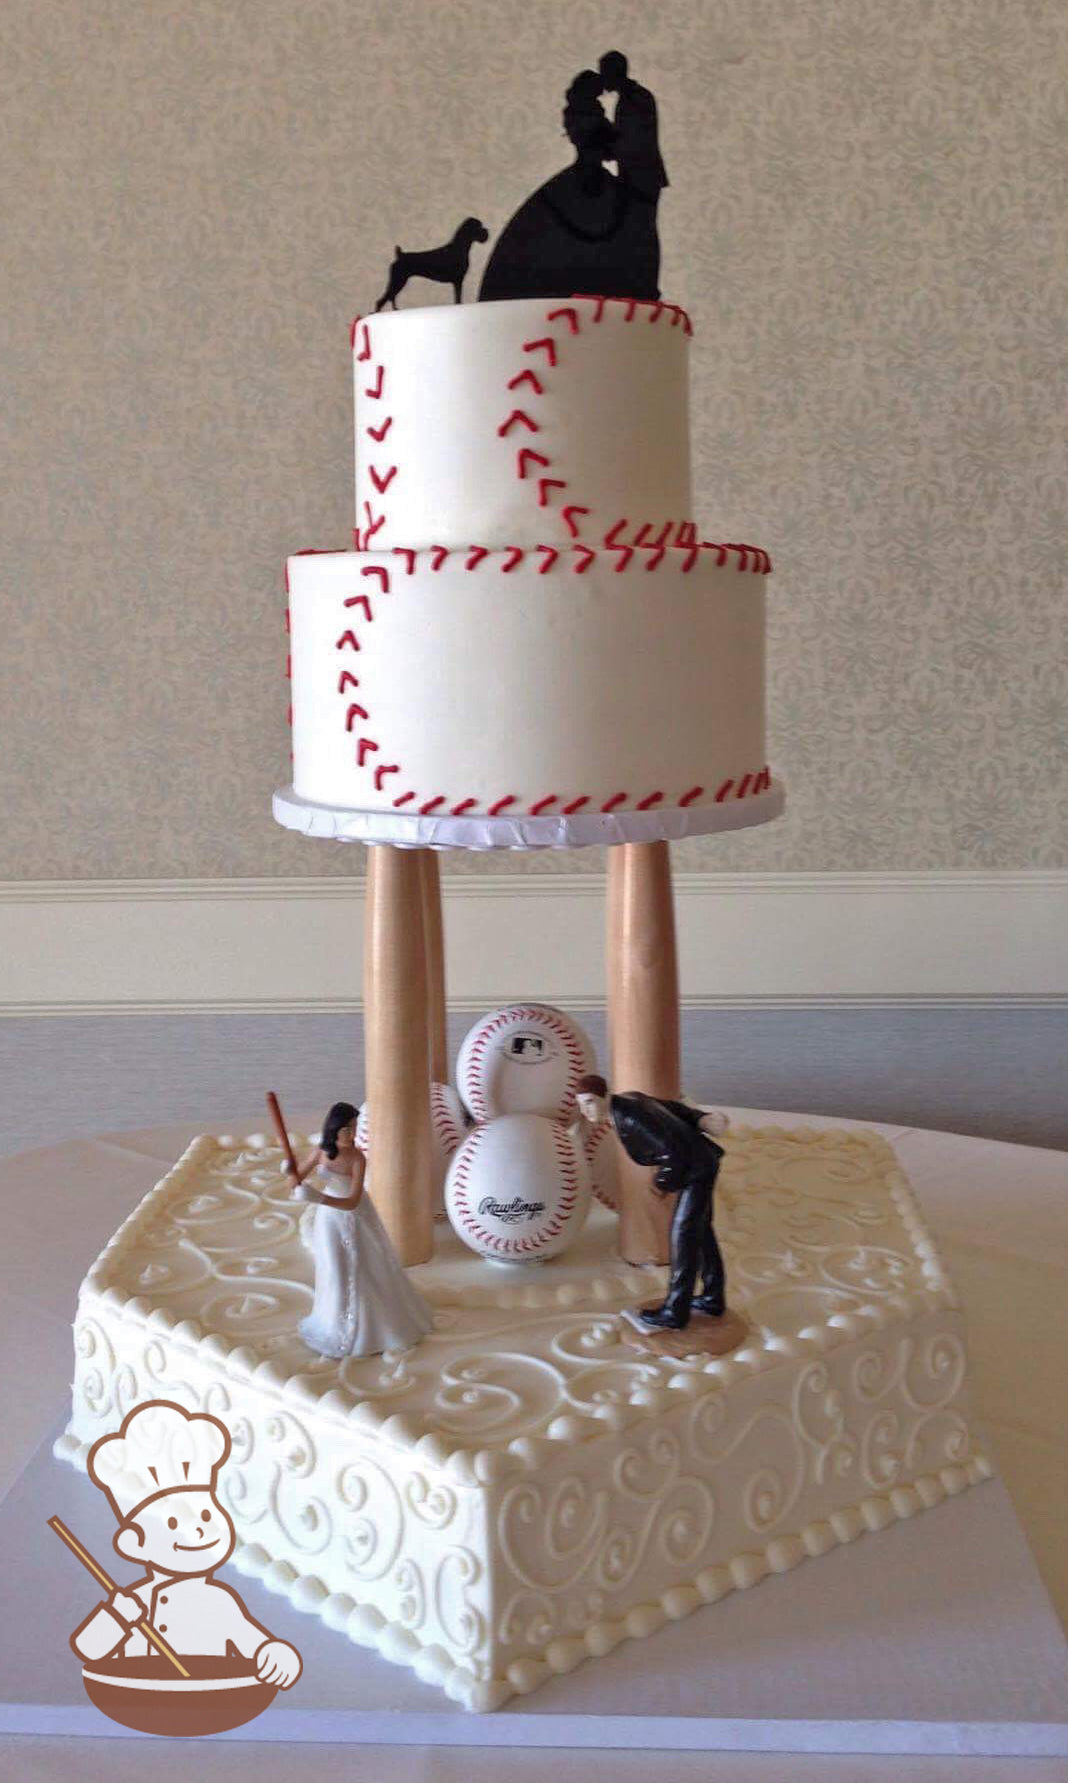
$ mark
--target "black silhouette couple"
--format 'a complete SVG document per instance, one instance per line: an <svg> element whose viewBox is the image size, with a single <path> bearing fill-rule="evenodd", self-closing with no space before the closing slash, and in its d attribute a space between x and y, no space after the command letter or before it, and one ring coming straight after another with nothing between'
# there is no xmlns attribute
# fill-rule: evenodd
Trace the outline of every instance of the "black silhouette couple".
<svg viewBox="0 0 1068 1783"><path fill-rule="evenodd" d="M489 258L479 293L481 300L590 294L658 300L660 252L656 216L660 193L669 183L659 148L656 104L652 94L629 76L627 59L613 50L602 57L597 71L582 71L568 88L563 115L564 132L575 149L575 161L532 194L507 225ZM602 100L617 95L611 118Z"/></svg>

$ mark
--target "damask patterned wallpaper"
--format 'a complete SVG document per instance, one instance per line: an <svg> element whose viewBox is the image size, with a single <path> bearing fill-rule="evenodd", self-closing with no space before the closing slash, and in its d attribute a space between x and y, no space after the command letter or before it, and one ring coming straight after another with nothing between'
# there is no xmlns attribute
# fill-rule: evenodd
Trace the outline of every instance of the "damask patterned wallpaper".
<svg viewBox="0 0 1068 1783"><path fill-rule="evenodd" d="M430 246L472 208L497 232L526 193L568 159L559 124L562 92L575 71L617 45L659 97L670 188L662 204L663 290L693 313L697 509L711 536L752 538L771 549L770 758L789 784L789 815L765 830L680 846L678 865L716 870L1014 869L1068 864L1065 555L1068 271L1068 9L1061 0L566 0L6 0L0 16L3 235L7 252L3 629L2 878L351 874L356 855L281 833L269 817L270 790L287 777L281 563L289 548L346 542L352 502L348 319L378 293L395 241ZM452 871L595 871L599 854L451 858Z"/></svg>

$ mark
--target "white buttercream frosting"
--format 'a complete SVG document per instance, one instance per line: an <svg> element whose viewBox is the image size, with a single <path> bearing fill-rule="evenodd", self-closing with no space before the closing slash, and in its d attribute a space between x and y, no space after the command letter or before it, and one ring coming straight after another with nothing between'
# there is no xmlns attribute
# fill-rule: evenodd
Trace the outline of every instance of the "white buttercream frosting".
<svg viewBox="0 0 1068 1783"><path fill-rule="evenodd" d="M295 1333L312 1297L311 1268L278 1148L261 1134L246 1142L200 1139L133 1213L88 1273L79 1296L72 1419L58 1452L75 1461L136 1402L159 1395L221 1417L234 1441L219 1483L243 1544L237 1563L389 1659L410 1665L469 1707L486 1708L714 1599L924 1507L989 1473L970 1436L964 1340L952 1290L890 1147L866 1133L731 1129L717 1198L732 1301L753 1322L752 1340L728 1358L657 1359L623 1342L619 1309L657 1295L663 1274L626 1269L614 1253L615 1216L596 1206L576 1247L531 1274L482 1263L440 1228L435 1260L409 1273L435 1312L435 1332L407 1354L333 1361L310 1354Z"/></svg>
<svg viewBox="0 0 1068 1783"><path fill-rule="evenodd" d="M353 330L356 496L356 525L370 547L570 542L576 536L597 545L614 526L618 540L633 540L645 524L649 537L692 516L688 424L688 324L672 306L618 304L583 298L558 303L535 300L408 309L361 319ZM520 462L523 449L538 456Z"/></svg>
<svg viewBox="0 0 1068 1783"><path fill-rule="evenodd" d="M471 569L472 553L397 555L375 551L305 554L288 560L294 787L300 797L328 806L413 814L428 806L435 812L586 813L744 803L760 791L765 768L764 654L766 577L731 554L677 549L598 554L485 552Z"/></svg>

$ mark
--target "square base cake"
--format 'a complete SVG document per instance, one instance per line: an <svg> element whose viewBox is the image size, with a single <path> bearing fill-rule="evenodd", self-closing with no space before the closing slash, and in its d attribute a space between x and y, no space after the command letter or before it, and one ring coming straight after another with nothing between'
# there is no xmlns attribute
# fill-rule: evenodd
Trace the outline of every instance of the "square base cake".
<svg viewBox="0 0 1068 1783"><path fill-rule="evenodd" d="M574 1247L544 1264L488 1264L439 1227L435 1259L410 1273L435 1312L435 1331L412 1351L368 1358L321 1359L296 1334L314 1293L308 1209L292 1201L281 1150L271 1138L200 1138L129 1216L87 1275L78 1298L72 1416L55 1452L83 1469L89 1447L139 1402L160 1397L221 1417L234 1441L219 1486L239 1535L233 1563L472 1709L485 1710L721 1597L939 1502L991 1474L970 1427L963 1328L955 1296L890 1146L864 1131L731 1129L716 1198L731 1304L750 1324L743 1346L727 1356L658 1354L621 1315L662 1292L666 1273L629 1268L616 1254L616 1216L596 1205Z"/></svg>

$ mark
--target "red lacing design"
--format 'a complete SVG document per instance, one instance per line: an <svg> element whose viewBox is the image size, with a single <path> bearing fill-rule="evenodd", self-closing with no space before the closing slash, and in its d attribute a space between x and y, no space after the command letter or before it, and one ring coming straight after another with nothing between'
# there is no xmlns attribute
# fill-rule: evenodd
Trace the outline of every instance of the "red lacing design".
<svg viewBox="0 0 1068 1783"><path fill-rule="evenodd" d="M351 325L350 338L356 367L367 365L366 380L362 391L365 398L386 404L386 366L374 356L369 323L358 316ZM377 496L384 497L398 472L398 462L392 462L387 440L394 418L390 412L384 412L375 422L366 424L364 430L367 436L384 449L381 463L368 465L369 479ZM386 522L386 510L384 500L374 504L369 500L363 502L365 524L353 529L354 546L357 551L370 549L374 538Z"/></svg>
<svg viewBox="0 0 1068 1783"><path fill-rule="evenodd" d="M687 808L700 802L722 803L763 793L770 787L770 769L765 765L739 778L726 780L713 792L698 782L676 796L660 788L634 794L622 788L600 804L589 795L574 795L551 791L526 801L521 793L505 793L485 805L485 815L571 816L583 811L608 815L626 805L644 811L664 804ZM424 551L394 546L390 554L399 560L395 570L381 563L368 563L358 570L368 587L343 599L345 623L335 642L336 651L359 654L362 648L358 629L374 622L376 600L390 596L393 573L414 575L417 559L426 557L430 569L438 573L450 558L461 560L464 571L486 568L507 575L529 554L519 545L496 550L478 546L454 552L437 545ZM702 551L715 551L718 566L765 574L771 568L767 554L751 546L704 543L683 549L658 545L611 547L615 571L624 571L635 557L646 571L654 569L668 556L682 575L691 572ZM423 799L413 786L398 792L391 802L395 810L411 809L421 815L462 816L478 809L481 802L472 794L456 799L442 792ZM343 725L350 736L357 732L353 746L357 768L370 767L370 756L381 757L379 741L362 728L372 722L367 707L358 700L346 700ZM538 574L569 563L571 573L584 574L599 553L585 545L561 548L536 546L528 553L538 560ZM403 774L400 762L377 759L372 770L375 792L383 793L388 778ZM340 666L336 693L343 696L361 687L356 670ZM321 554L307 550L293 555Z"/></svg>
<svg viewBox="0 0 1068 1783"><path fill-rule="evenodd" d="M487 1127L477 1127L466 1139L457 1158L450 1187L453 1220L474 1242L475 1247L503 1258L518 1259L537 1254L549 1242L560 1234L574 1213L580 1187L575 1159L566 1131L559 1122L551 1122L553 1142L560 1170L562 1188L558 1203L548 1224L535 1236L510 1238L483 1226L469 1199L469 1172Z"/></svg>
<svg viewBox="0 0 1068 1783"><path fill-rule="evenodd" d="M583 323L600 324L608 313L618 315L627 323L648 322L682 328L687 337L693 332L689 317L681 307L658 301L619 298L578 296L545 312L545 323L550 332L524 341L521 351L531 359L507 381L507 389L513 399L520 390L536 398L545 395L544 376L558 368L567 339L582 333ZM546 473L551 473L551 461L539 449L521 444L516 453L517 476L536 488L539 507L552 508L560 491L559 514L570 540L582 537L582 525L592 510L567 496L567 480L551 474L531 476L531 467L536 464ZM632 546L648 543L655 524L621 517L608 527L602 539L607 547L621 542L622 535L633 529ZM695 522L682 519L662 522L653 544L689 547L697 542ZM530 435L539 435L542 427L527 407L513 406L496 430L501 438L511 438L518 430Z"/></svg>

